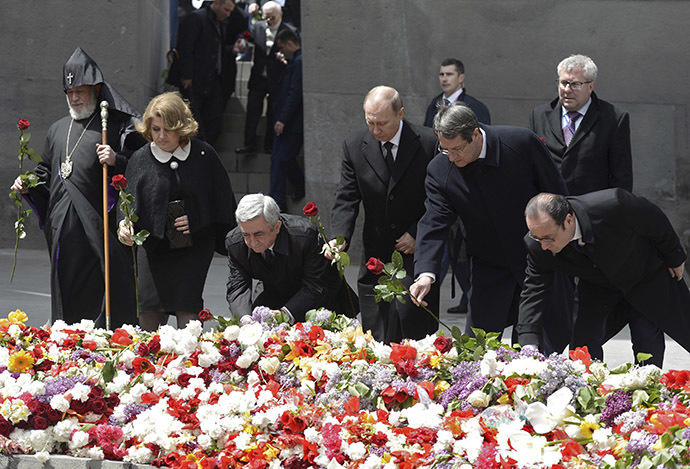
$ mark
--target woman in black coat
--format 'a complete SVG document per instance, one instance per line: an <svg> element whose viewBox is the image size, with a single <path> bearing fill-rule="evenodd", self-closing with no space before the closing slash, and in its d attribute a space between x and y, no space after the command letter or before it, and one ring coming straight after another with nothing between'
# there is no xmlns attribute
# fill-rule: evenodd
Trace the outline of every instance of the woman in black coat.
<svg viewBox="0 0 690 469"><path fill-rule="evenodd" d="M118 231L121 242L132 246L132 234L144 229L150 233L138 255L137 263L139 275L140 305L140 324L144 329L153 331L167 322L167 315L175 313L179 327L196 318L203 305L202 293L214 250L225 255L224 241L226 233L236 225L234 214L236 204L228 175L213 147L195 138L198 126L188 106L178 93L165 93L152 98L137 129L150 143L132 155L125 174L130 192L135 200L132 206L138 218L133 227L122 220Z"/></svg>

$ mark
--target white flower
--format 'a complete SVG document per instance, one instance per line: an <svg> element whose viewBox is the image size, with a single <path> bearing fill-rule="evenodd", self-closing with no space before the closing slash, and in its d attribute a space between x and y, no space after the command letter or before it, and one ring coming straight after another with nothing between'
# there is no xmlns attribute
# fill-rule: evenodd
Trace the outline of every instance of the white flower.
<svg viewBox="0 0 690 469"><path fill-rule="evenodd" d="M151 462L154 458L152 453L150 449L145 446L134 446L127 449L127 454L124 458L123 457L124 461L136 464L146 464Z"/></svg>
<svg viewBox="0 0 690 469"><path fill-rule="evenodd" d="M536 432L541 434L548 433L558 426L562 424L564 419L575 414L574 410L570 404L573 394L569 388L563 387L548 397L546 406L540 402L535 402L528 405L525 411L525 416L533 427Z"/></svg>
<svg viewBox="0 0 690 469"><path fill-rule="evenodd" d="M40 451L35 454L35 456L38 462L42 464L46 462L50 459L50 454L46 451Z"/></svg>
<svg viewBox="0 0 690 469"><path fill-rule="evenodd" d="M211 446L213 442L211 438L206 434L202 434L198 436L197 441L199 445L200 445L202 449L209 449Z"/></svg>
<svg viewBox="0 0 690 469"><path fill-rule="evenodd" d="M248 347L257 344L261 339L263 335L264 330L262 324L258 323L253 323L243 326L240 330L238 340L242 346Z"/></svg>
<svg viewBox="0 0 690 469"><path fill-rule="evenodd" d="M12 399L14 400L7 399L0 406L0 414L8 420L15 424L21 421L27 421L29 416L31 413L29 409L23 401L19 399Z"/></svg>
<svg viewBox="0 0 690 469"><path fill-rule="evenodd" d="M275 374L279 368L281 363L278 357L272 356L274 357L263 357L259 362L259 366L261 370L270 375Z"/></svg>
<svg viewBox="0 0 690 469"><path fill-rule="evenodd" d="M540 361L531 357L520 357L506 364L501 372L505 376L510 376L514 374L519 376L524 375L539 375L548 369L548 363L545 361Z"/></svg>
<svg viewBox="0 0 690 469"><path fill-rule="evenodd" d="M366 446L361 442L355 442L350 444L344 443L343 446L343 451L352 461L356 461L360 459L364 458L367 452Z"/></svg>
<svg viewBox="0 0 690 469"><path fill-rule="evenodd" d="M431 402L425 404L420 400L418 403L411 407L402 410L400 414L407 419L408 426L412 428L419 428L423 427L436 428L441 428L442 424L442 416L445 412L443 406L439 404Z"/></svg>
<svg viewBox="0 0 690 469"><path fill-rule="evenodd" d="M592 434L593 443L591 445L594 447L595 451L603 451L609 449L613 447L615 443L615 438L612 434L611 428L597 428Z"/></svg>
<svg viewBox="0 0 690 469"><path fill-rule="evenodd" d="M54 409L60 412L66 412L70 407L70 403L64 396L60 394L56 394L51 398L50 402L50 406Z"/></svg>
<svg viewBox="0 0 690 469"><path fill-rule="evenodd" d="M71 438L72 444L75 448L80 448L88 444L89 440L89 435L84 431L77 431L73 433Z"/></svg>
<svg viewBox="0 0 690 469"><path fill-rule="evenodd" d="M481 361L480 366L480 372L482 376L489 378L497 376L499 372L499 364L497 360L497 355L495 350L488 350L485 354Z"/></svg>
<svg viewBox="0 0 690 469"><path fill-rule="evenodd" d="M199 337L203 332L203 326L200 320L193 320L188 322L185 331L195 337Z"/></svg>
<svg viewBox="0 0 690 469"><path fill-rule="evenodd" d="M474 390L467 398L467 400L472 406L482 408L487 407L490 402L490 396L480 390Z"/></svg>
<svg viewBox="0 0 690 469"><path fill-rule="evenodd" d="M105 456L102 449L99 447L94 446L89 448L88 449L86 453L89 458L97 460L101 460L105 459Z"/></svg>
<svg viewBox="0 0 690 469"><path fill-rule="evenodd" d="M8 329L8 334L15 339L20 337L22 335L22 331L20 327L16 324L12 324Z"/></svg>
<svg viewBox="0 0 690 469"><path fill-rule="evenodd" d="M254 364L258 360L260 356L255 346L251 346L247 348L237 360L236 365L241 368L248 368Z"/></svg>
<svg viewBox="0 0 690 469"><path fill-rule="evenodd" d="M223 337L227 340L231 342L236 340L238 338L240 331L240 327L236 325L229 325L223 332Z"/></svg>

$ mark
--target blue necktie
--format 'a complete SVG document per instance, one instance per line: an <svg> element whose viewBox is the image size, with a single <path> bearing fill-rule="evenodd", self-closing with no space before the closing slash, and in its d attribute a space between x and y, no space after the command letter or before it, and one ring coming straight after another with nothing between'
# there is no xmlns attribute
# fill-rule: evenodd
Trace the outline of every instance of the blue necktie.
<svg viewBox="0 0 690 469"><path fill-rule="evenodd" d="M576 130L575 126L577 121L581 116L579 112L575 111L569 111L566 115L566 124L563 128L563 132L564 140L567 146L569 146Z"/></svg>

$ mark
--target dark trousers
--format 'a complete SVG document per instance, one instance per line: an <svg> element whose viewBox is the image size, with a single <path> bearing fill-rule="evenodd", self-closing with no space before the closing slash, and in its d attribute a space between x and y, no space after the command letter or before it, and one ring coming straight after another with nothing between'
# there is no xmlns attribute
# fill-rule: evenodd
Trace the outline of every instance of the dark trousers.
<svg viewBox="0 0 690 469"><path fill-rule="evenodd" d="M222 130L222 116L224 109L225 101L223 98L223 89L220 77L216 77L218 78L207 85L205 88L196 87L193 83L189 95L191 99L192 107L193 112L199 124L199 129L201 138L208 143L213 146L216 142Z"/></svg>
<svg viewBox="0 0 690 469"><path fill-rule="evenodd" d="M275 137L271 157L270 184L270 194L279 205L284 208L286 201L286 179L290 181L297 193L304 193L304 174L297 161L297 157L303 145L303 133L284 133Z"/></svg>
<svg viewBox="0 0 690 469"><path fill-rule="evenodd" d="M665 348L663 331L651 320L642 313L639 308L633 305L632 301L623 298L622 292L599 286L580 280L578 285L579 307L571 344L571 349L587 345L591 357L603 360L603 344L628 323L635 355L641 352L652 354L654 356L647 362L662 367ZM662 272L668 277L668 281L672 280L667 272ZM645 298L643 302L648 303L650 298ZM659 304L659 311L663 307Z"/></svg>
<svg viewBox="0 0 690 469"><path fill-rule="evenodd" d="M515 324L517 320L522 286L516 279L510 267L491 264L474 257L470 257L470 270L471 274L469 295L468 314L466 325L466 333L472 335L471 327L479 328L485 331L502 333L507 326ZM563 351L570 341L572 330L572 307L573 293L572 286L565 275L557 274L554 279L554 283L548 294L544 309L542 339L542 347L545 354ZM512 342L517 344L517 332L513 327Z"/></svg>
<svg viewBox="0 0 690 469"><path fill-rule="evenodd" d="M364 265L368 257L364 255L360 269L358 283L358 292L363 329L371 331L374 338L386 344L391 342L400 343L404 338L415 339L421 339L436 332L439 326L437 321L423 308L415 306L407 296L404 304L396 300L389 303L382 301L376 304L374 289L380 276L372 274ZM438 316L439 312L439 283L435 282L425 299L429 304L428 308ZM413 282L411 275L413 271L413 255L403 255L404 267L408 275L401 281L408 289ZM379 259L384 262L390 262L390 253L386 258Z"/></svg>
<svg viewBox="0 0 690 469"><path fill-rule="evenodd" d="M264 136L264 149L268 151L272 145L274 136L273 129L273 97L270 93L265 79L264 81L253 85L249 90L247 101L247 109L244 133L244 145L254 147L257 145L256 138L258 126L263 112L264 100L267 96L266 124L266 128Z"/></svg>

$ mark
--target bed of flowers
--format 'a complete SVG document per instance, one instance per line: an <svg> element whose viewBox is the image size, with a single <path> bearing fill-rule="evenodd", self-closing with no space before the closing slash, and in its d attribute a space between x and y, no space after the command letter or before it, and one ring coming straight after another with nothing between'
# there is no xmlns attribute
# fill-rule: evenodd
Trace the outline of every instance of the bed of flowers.
<svg viewBox="0 0 690 469"><path fill-rule="evenodd" d="M570 357L515 350L501 343L495 335L478 332L476 338L431 336L423 340L387 345L374 341L355 321L323 310L309 312L306 322L293 325L281 322L265 308L257 308L252 314L235 323L202 310L200 319L179 330L165 325L153 334L128 326L108 333L87 321L71 325L59 322L42 328L26 327L26 315L18 309L0 322L0 447L5 454L35 453L40 462L61 454L182 468L313 468L449 468L686 467L690 462L690 413L689 409L690 371L665 372L653 366L627 365L612 369L591 360L586 350L572 351ZM202 320L219 320L217 328L204 333Z"/></svg>

